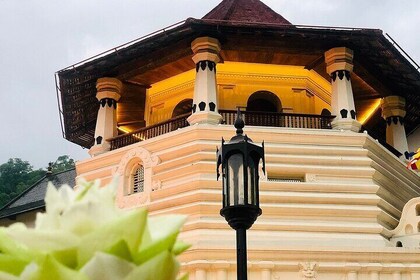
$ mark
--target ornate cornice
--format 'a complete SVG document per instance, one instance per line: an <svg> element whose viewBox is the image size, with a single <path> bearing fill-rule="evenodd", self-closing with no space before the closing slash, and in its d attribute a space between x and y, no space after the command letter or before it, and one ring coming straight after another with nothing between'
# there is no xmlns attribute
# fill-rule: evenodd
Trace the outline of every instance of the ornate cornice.
<svg viewBox="0 0 420 280"><path fill-rule="evenodd" d="M309 86L305 89L319 98L323 101L330 105L331 93L327 90L314 81L311 77L307 76L285 75L279 75L255 74L251 73L249 74L230 72L220 72L220 70L217 74L217 79L240 79L247 80L252 79L256 80L281 81L289 81L300 83L305 83ZM158 98L164 96L166 99L174 97L182 91L189 89L193 90L195 81L191 79L170 88L160 91L152 93L149 97ZM223 82L217 84L222 86Z"/></svg>
<svg viewBox="0 0 420 280"><path fill-rule="evenodd" d="M238 79L238 78L246 80L251 79L260 80L283 81L293 81L303 83L305 82L317 90L312 90L308 88L306 89L310 92L328 104L330 104L331 100L331 93L325 89L315 82L312 78L308 76L286 75L278 75L256 74L251 73L249 74L229 72L218 72L217 78L234 78Z"/></svg>

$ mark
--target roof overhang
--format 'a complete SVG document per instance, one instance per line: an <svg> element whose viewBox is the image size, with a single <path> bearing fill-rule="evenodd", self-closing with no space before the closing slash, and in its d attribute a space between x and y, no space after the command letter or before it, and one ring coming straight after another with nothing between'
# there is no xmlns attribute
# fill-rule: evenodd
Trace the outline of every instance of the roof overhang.
<svg viewBox="0 0 420 280"><path fill-rule="evenodd" d="M59 80L59 93L65 138L84 147L88 148L92 145L98 107L95 84L97 79L104 76L120 78L124 83L146 88L152 84L196 67L191 59L192 53L190 45L195 38L202 36L210 36L218 38L222 45L221 56L223 60L256 63L292 65L299 65L315 71L328 79L324 58L324 52L333 47L344 46L354 50L354 60L353 89L357 111L363 111L377 98L392 95L400 95L407 99L406 133L412 132L420 121L420 75L418 71L378 29L344 28L234 22L190 18L184 22L141 39L119 47L92 59L57 72ZM374 115L366 125L373 129L380 121L380 116ZM120 100L124 108L125 100Z"/></svg>

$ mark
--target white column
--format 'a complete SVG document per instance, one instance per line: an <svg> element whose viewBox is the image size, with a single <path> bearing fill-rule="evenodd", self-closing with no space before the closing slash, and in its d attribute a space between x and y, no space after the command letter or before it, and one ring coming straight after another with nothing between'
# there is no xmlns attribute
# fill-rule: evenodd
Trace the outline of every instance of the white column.
<svg viewBox="0 0 420 280"><path fill-rule="evenodd" d="M379 277L379 272L377 271L372 271L368 274L370 275L370 280L377 280L381 279Z"/></svg>
<svg viewBox="0 0 420 280"><path fill-rule="evenodd" d="M392 275L392 280L401 280L402 278L401 272L397 271L398 272L393 272Z"/></svg>
<svg viewBox="0 0 420 280"><path fill-rule="evenodd" d="M358 272L354 271L351 271L347 273L347 280L358 280Z"/></svg>
<svg viewBox="0 0 420 280"><path fill-rule="evenodd" d="M222 268L218 270L217 271L217 275L216 279L219 280L228 280L228 273L227 269L222 269Z"/></svg>
<svg viewBox="0 0 420 280"><path fill-rule="evenodd" d="M90 156L95 156L110 150L110 144L107 139L117 136L117 121L116 114L117 102L121 96L122 82L115 78L99 78L96 85L97 91L96 99L97 98L99 102L99 107L96 124L94 144L89 151Z"/></svg>
<svg viewBox="0 0 420 280"><path fill-rule="evenodd" d="M260 267L261 273L261 280L271 280L272 278L272 271L274 267L274 263L272 262L267 261L263 261L259 263L258 264L259 269Z"/></svg>
<svg viewBox="0 0 420 280"><path fill-rule="evenodd" d="M228 272L230 265L228 262L224 261L221 261L214 264L213 267L216 272L216 280L228 280Z"/></svg>
<svg viewBox="0 0 420 280"><path fill-rule="evenodd" d="M220 60L219 53L221 48L218 40L210 37L199 37L192 42L191 47L194 54L192 58L196 65L196 76L194 89L193 106L193 114L188 118L188 122L192 125L197 123L218 124L221 122L222 118L218 111L216 73L216 65Z"/></svg>
<svg viewBox="0 0 420 280"><path fill-rule="evenodd" d="M404 126L404 118L406 114L405 105L405 98L398 96L389 96L382 99L381 103L382 107L382 117L386 120L387 124L386 135L386 139L387 143L403 154L408 150L408 146L407 139Z"/></svg>
<svg viewBox="0 0 420 280"><path fill-rule="evenodd" d="M415 271L411 272L411 280L420 279L420 272L418 271Z"/></svg>
<svg viewBox="0 0 420 280"><path fill-rule="evenodd" d="M332 123L332 128L335 129L349 130L359 132L362 125L357 121L353 94L350 77L353 70L353 50L343 47L329 49L325 54L325 61L327 65L327 73L331 76L332 90L331 102L332 114L336 116Z"/></svg>
<svg viewBox="0 0 420 280"><path fill-rule="evenodd" d="M206 271L203 269L200 268L196 270L195 275L195 280L206 280L207 276L206 275Z"/></svg>

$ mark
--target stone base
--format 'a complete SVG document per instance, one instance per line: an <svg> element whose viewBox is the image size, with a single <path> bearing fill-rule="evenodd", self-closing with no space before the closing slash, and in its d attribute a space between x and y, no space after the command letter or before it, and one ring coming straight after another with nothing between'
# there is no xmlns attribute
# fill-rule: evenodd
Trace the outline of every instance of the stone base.
<svg viewBox="0 0 420 280"><path fill-rule="evenodd" d="M95 145L90 148L88 153L91 157L95 157L95 156L99 155L108 151L110 151L111 146L109 142L105 142L105 143L99 145Z"/></svg>
<svg viewBox="0 0 420 280"><path fill-rule="evenodd" d="M220 124L223 118L222 117L220 114L214 112L210 112L204 111L206 112L197 112L192 114L187 120L188 121L190 125L197 124L212 124L217 125L215 124Z"/></svg>
<svg viewBox="0 0 420 280"><path fill-rule="evenodd" d="M359 132L361 129L362 124L357 121L358 120L350 119L334 119L331 124L333 129L338 130L348 130L356 132Z"/></svg>

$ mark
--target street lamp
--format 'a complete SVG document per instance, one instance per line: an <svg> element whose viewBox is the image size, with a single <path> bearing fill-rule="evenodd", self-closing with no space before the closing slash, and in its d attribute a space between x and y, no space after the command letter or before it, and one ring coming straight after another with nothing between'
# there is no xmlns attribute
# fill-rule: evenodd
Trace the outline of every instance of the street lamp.
<svg viewBox="0 0 420 280"><path fill-rule="evenodd" d="M239 107L234 125L236 129L236 135L227 143L222 139L221 149L217 151L217 180L222 173L223 195L223 207L220 213L227 221L230 226L236 230L237 256L237 280L247 280L247 275L246 230L250 228L257 218L262 212L259 206L259 174L258 169L259 163L262 159L262 169L265 174L264 145L264 141L261 147L254 144L250 138L243 134L244 121L243 121Z"/></svg>

